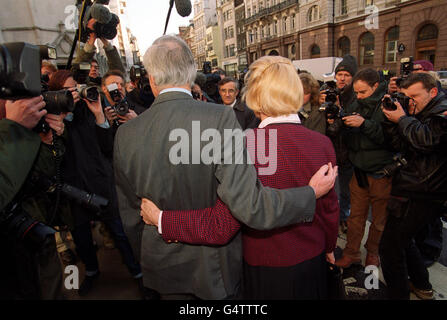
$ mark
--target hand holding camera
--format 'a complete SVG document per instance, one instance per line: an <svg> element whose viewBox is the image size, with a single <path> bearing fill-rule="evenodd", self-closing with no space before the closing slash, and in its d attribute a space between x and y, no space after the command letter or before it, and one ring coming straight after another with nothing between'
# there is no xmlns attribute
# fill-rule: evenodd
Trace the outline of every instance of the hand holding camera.
<svg viewBox="0 0 447 320"><path fill-rule="evenodd" d="M41 118L47 114L47 110L43 109L45 107L45 103L42 96L32 98L16 100L17 101L12 101L8 100L5 105L6 111L6 118L10 120L14 121L27 128L31 130L37 125Z"/></svg>
<svg viewBox="0 0 447 320"><path fill-rule="evenodd" d="M406 114L400 102L403 98L403 97L399 100L400 99L393 98L393 96L387 95L385 95L382 104L382 110L384 114L390 122L397 123L401 117L405 116ZM404 101L410 100L404 95L401 94L398 96L404 96L406 99Z"/></svg>
<svg viewBox="0 0 447 320"><path fill-rule="evenodd" d="M54 130L54 131L59 137L63 134L65 127L63 120L64 119L66 115L65 113L61 113L60 115L46 114L45 119L46 123L48 123L49 127ZM40 133L41 141L46 144L51 145L53 142L53 133L50 131L46 133Z"/></svg>
<svg viewBox="0 0 447 320"><path fill-rule="evenodd" d="M351 127L359 127L363 124L365 120L361 115L357 114L354 113L354 114L343 117L342 120L343 120L345 125Z"/></svg>

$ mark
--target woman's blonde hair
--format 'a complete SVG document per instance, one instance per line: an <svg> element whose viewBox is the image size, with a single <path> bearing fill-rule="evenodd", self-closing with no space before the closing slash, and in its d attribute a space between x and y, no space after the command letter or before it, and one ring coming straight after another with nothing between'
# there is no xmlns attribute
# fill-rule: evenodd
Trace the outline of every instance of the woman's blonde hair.
<svg viewBox="0 0 447 320"><path fill-rule="evenodd" d="M258 118L262 112L267 116L274 117L296 113L303 104L303 87L300 79L292 63L289 59L278 56L264 56L252 63L246 76L246 86L243 93L243 98L246 102L247 106L252 110Z"/></svg>

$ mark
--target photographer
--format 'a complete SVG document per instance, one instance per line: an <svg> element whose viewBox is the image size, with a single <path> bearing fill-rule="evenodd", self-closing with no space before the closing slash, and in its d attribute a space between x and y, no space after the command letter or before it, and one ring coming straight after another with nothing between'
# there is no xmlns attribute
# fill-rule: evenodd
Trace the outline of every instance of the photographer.
<svg viewBox="0 0 447 320"><path fill-rule="evenodd" d="M301 122L306 128L319 132L324 135L326 134L326 113L319 110L320 106L319 100L320 100L319 84L311 74L307 73L300 73L299 76L301 80L303 86L304 92L304 97L303 106L299 109L298 114L300 118Z"/></svg>
<svg viewBox="0 0 447 320"><path fill-rule="evenodd" d="M347 219L350 213L350 194L349 185L353 172L353 168L348 156L348 151L343 136L339 134L342 125L342 121L335 121L328 120L328 125L326 129L326 133L333 143L337 159L337 164L339 167L336 188L340 206L340 223L342 232L346 233L347 229ZM357 63L355 58L350 55L345 55L342 60L337 66L335 70L336 88L339 92L338 99L338 104L340 108L345 109L355 101L355 97L352 84L352 80L357 71ZM325 101L326 96L323 92L320 96L320 105Z"/></svg>
<svg viewBox="0 0 447 320"><path fill-rule="evenodd" d="M391 178L382 173L383 168L392 162L392 153L386 150L384 144L384 137L381 125L384 117L380 107L382 99L386 92L386 82L380 82L379 74L374 69L364 69L356 74L353 80L353 88L357 97L356 101L345 109L345 113L342 117L343 127L341 133L344 137L349 154L349 158L354 167L354 175L350 182L351 208L351 213L347 221L348 226L346 247L343 251L343 257L336 261L336 265L343 268L347 268L354 263L361 263L360 247L363 237L370 206L372 207L372 219L368 234L368 239L366 244L367 254L365 264L379 266L379 245L381 236L386 220L386 208L391 187Z"/></svg>
<svg viewBox="0 0 447 320"><path fill-rule="evenodd" d="M90 224L91 220L101 220L108 227L129 271L135 279L141 278L140 267L135 260L133 253L123 229L119 214L111 162L107 160L105 155L110 155L113 149L112 132L103 112L100 98L92 102L87 99L81 99L76 89L77 84L70 71L62 70L53 75L49 85L51 90L67 89L71 91L76 104L74 112L66 117L67 133L66 152L63 165L64 181L73 186L92 194L98 195L108 200L108 204L100 210L84 206L74 201L70 203L75 225L72 233L78 254L86 268L86 275L78 290L81 296L89 293L100 273L96 252L93 242Z"/></svg>
<svg viewBox="0 0 447 320"><path fill-rule="evenodd" d="M147 73L143 66L136 65L131 68L130 73L130 84L132 88L127 93L127 97L130 104L135 106L136 105L143 107L145 109L149 109L155 99L150 86L149 81L147 77Z"/></svg>
<svg viewBox="0 0 447 320"><path fill-rule="evenodd" d="M113 130L113 135L114 135L119 125L137 117L140 114L146 110L145 108L130 101L127 97L125 89L125 84L124 75L118 70L111 70L102 78L102 88L104 95L103 103L105 114Z"/></svg>
<svg viewBox="0 0 447 320"><path fill-rule="evenodd" d="M406 96L408 105L403 107L398 101L394 103L396 110L388 110L384 108L383 112L388 120L384 124L386 138L394 150L401 153L406 162L394 173L390 200L387 208L388 214L388 219L380 246L380 253L383 273L386 280L390 298L395 299L410 299L409 275L412 289L419 298L428 299L433 298L433 291L429 279L429 274L414 243L413 239L421 229L446 211L445 204L447 197L447 163L446 146L447 129L446 120L447 102L444 94L438 92L436 82L431 75L424 73L416 73L409 76L401 85L401 90Z"/></svg>
<svg viewBox="0 0 447 320"><path fill-rule="evenodd" d="M54 149L53 130L57 137L64 133L63 115L47 114L42 96L33 98L13 101L0 102L0 134L2 154L1 175L2 182L1 199L1 225L0 240L4 262L1 267L2 280L0 295L3 299L61 299L62 272L56 248L54 236L54 230L43 224L53 225L68 224L71 217L68 210L63 210L59 205L59 211L55 212L54 205L57 201L44 190L37 188L34 183L34 177L52 177L57 174L54 162L55 157L60 157L63 150ZM39 135L32 130L43 117L53 131Z"/></svg>

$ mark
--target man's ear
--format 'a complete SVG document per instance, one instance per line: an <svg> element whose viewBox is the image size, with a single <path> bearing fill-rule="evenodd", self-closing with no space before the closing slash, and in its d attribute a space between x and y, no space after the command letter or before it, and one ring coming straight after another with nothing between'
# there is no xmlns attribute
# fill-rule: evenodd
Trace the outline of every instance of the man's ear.
<svg viewBox="0 0 447 320"><path fill-rule="evenodd" d="M153 76L149 74L148 76L150 85L152 90L152 92L156 98L159 94L159 91L157 85L156 87L155 81Z"/></svg>
<svg viewBox="0 0 447 320"><path fill-rule="evenodd" d="M432 88L430 91L430 95L432 99L436 97L438 94L438 88L436 87Z"/></svg>

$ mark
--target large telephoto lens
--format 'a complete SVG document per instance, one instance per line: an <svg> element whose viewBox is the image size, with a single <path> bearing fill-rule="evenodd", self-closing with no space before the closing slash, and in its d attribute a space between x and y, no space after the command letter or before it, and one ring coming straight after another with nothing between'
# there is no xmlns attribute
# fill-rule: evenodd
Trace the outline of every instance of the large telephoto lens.
<svg viewBox="0 0 447 320"><path fill-rule="evenodd" d="M61 90L59 91L50 91L42 93L46 106L45 108L49 114L57 114L69 112L73 112L75 107L73 97L71 92L67 90Z"/></svg>

